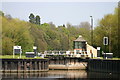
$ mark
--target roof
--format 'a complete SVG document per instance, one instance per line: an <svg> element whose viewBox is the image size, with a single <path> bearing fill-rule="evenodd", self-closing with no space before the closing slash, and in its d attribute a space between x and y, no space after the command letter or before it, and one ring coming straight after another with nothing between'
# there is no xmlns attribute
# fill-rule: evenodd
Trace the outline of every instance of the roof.
<svg viewBox="0 0 120 80"><path fill-rule="evenodd" d="M75 40L73 41L76 41L86 42L86 41L81 35Z"/></svg>

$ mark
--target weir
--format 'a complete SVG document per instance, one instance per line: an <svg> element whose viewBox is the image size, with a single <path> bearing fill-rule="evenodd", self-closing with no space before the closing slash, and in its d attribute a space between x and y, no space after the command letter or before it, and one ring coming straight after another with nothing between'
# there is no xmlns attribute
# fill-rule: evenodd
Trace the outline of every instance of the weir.
<svg viewBox="0 0 120 80"><path fill-rule="evenodd" d="M113 60L99 59L92 59L88 60L88 69L89 71L102 72L115 73L120 73L120 60Z"/></svg>
<svg viewBox="0 0 120 80"><path fill-rule="evenodd" d="M33 72L48 71L50 69L62 69L60 70L64 69L68 70L69 69L86 69L87 67L87 62L84 61L86 60L76 57L68 57L60 56L56 56L54 57L50 57L47 59L0 59L0 60L2 63L2 67L1 71L4 72Z"/></svg>
<svg viewBox="0 0 120 80"><path fill-rule="evenodd" d="M48 71L49 70L48 65L48 59L0 59L1 62L2 60L2 70L0 71L5 72L31 72L38 71L36 72L43 71Z"/></svg>
<svg viewBox="0 0 120 80"><path fill-rule="evenodd" d="M49 58L50 59L49 62L49 69L62 69L60 70L65 69L67 70L72 69L86 69L87 67L87 62L85 61L86 60L79 57L68 57L60 56L57 56Z"/></svg>
<svg viewBox="0 0 120 80"><path fill-rule="evenodd" d="M14 72L36 72L47 71L51 69L53 70L57 69L55 70L72 70L70 69L74 70L87 69L88 71L99 72L117 73L120 73L120 60L112 60L96 59L84 59L76 57L68 57L60 56L56 56L54 57L50 57L47 59L0 59L0 60L2 63L2 69L0 71L5 72L11 72L9 73Z"/></svg>

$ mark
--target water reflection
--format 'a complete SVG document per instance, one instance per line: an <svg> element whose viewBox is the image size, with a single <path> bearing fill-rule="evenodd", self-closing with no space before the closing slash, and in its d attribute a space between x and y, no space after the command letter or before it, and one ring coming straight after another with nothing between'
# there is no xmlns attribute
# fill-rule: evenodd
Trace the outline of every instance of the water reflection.
<svg viewBox="0 0 120 80"><path fill-rule="evenodd" d="M87 72L87 77L90 78L103 78L112 79L113 78L118 80L119 78L120 80L120 75L119 77L120 74L110 73L97 72Z"/></svg>
<svg viewBox="0 0 120 80"><path fill-rule="evenodd" d="M50 70L47 72L40 72L26 73L4 73L2 74L2 78L87 78L87 74L85 70Z"/></svg>
<svg viewBox="0 0 120 80"><path fill-rule="evenodd" d="M3 80L6 79L20 79L18 80L25 79L30 79L28 80L34 79L38 79L38 80L42 79L53 80L58 80L56 79L63 80L70 79L71 80L75 80L83 78L89 79L90 78L119 78L120 80L119 74L106 73L92 72L87 72L84 70L50 70L47 72L40 72L26 73L2 73L1 76L2 74L2 78Z"/></svg>

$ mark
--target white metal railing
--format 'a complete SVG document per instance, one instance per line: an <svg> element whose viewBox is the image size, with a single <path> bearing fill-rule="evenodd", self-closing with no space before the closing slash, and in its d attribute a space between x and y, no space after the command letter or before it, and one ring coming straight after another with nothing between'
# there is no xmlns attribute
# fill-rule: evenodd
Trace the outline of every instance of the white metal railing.
<svg viewBox="0 0 120 80"><path fill-rule="evenodd" d="M85 51L78 52L72 51L67 51L69 52L65 51L45 51L44 54L49 55L65 55L74 56L78 55L83 56L87 56L88 54L87 53L89 52ZM75 55L75 53L76 53L76 54Z"/></svg>

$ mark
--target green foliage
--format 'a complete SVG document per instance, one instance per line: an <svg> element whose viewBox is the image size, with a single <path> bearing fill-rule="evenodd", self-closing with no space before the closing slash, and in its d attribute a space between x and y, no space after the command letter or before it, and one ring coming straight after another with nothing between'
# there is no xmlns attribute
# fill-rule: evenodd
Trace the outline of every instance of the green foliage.
<svg viewBox="0 0 120 80"><path fill-rule="evenodd" d="M30 20L28 21L31 23L35 23L35 18L32 12L29 17Z"/></svg>
<svg viewBox="0 0 120 80"><path fill-rule="evenodd" d="M13 57L13 55L2 55L1 57L0 55L0 59L46 59L48 58L36 57L37 58L27 57L25 55L21 55L21 58L20 57L20 55L15 55L14 58Z"/></svg>
<svg viewBox="0 0 120 80"><path fill-rule="evenodd" d="M98 27L95 28L94 33L94 45L97 46L101 46L103 51L105 51L105 49L103 45L103 37L106 36L109 38L109 45L107 47L107 51L105 52L112 52L113 53L115 57L120 57L120 55L118 51L118 47L119 45L120 46L119 44L118 46L118 34L119 34L118 27L118 8L115 8L115 10L114 14L108 14L103 17L105 18L102 18L99 22L99 23Z"/></svg>
<svg viewBox="0 0 120 80"><path fill-rule="evenodd" d="M37 14L36 19L36 24L40 25L40 18Z"/></svg>
<svg viewBox="0 0 120 80"><path fill-rule="evenodd" d="M41 52L45 51L46 50L69 50L73 49L73 40L75 40L78 36L83 34L82 29L84 28L79 28L71 26L70 26L67 28L62 26L56 27L52 22L50 23L45 23L40 25L30 24L31 28L30 29L30 33L32 36L34 40L34 45L38 47L38 51ZM89 35L89 31L87 29L87 32L85 28L84 31L85 31L84 34L86 38L87 36L85 35Z"/></svg>
<svg viewBox="0 0 120 80"><path fill-rule="evenodd" d="M30 14L29 19L30 17L30 24L29 22L21 21L18 19L10 19L5 16L5 17L2 16L2 37L2 48L3 54L12 54L12 49L14 45L18 45L22 46L23 52L30 51L34 50L32 49L33 45L38 47L38 52L42 52L46 50L72 50L73 48L73 40L74 40L80 35L82 35L88 42L89 45L91 40L90 35L90 26L88 22L83 22L78 26L74 26L69 23L68 22L67 26L64 25L56 27L52 22L48 23L44 23L40 25L39 26L38 24L40 24L40 17L38 16L35 18L33 14ZM119 35L118 26L118 8L116 8L114 14L110 14L106 15L99 21L98 26L94 29L93 34L94 32L94 39L93 43L94 47L100 46L104 52L105 50L105 49L103 45L103 38L104 36L108 36L109 38L109 46L107 46L107 52L113 52L115 57L120 57L119 53L118 52L118 46L120 46L118 42L118 33ZM36 26L36 21L37 23L37 25Z"/></svg>
<svg viewBox="0 0 120 80"><path fill-rule="evenodd" d="M32 51L33 41L32 37L31 39L31 33L30 35L29 28L30 30L29 24L23 21L21 21L18 19L14 19L10 20L12 19L6 19L8 18L4 17L2 19L2 40L3 38L2 43L2 48L3 54L12 54L13 52L12 53L13 46L17 45L22 46L23 52L23 53L27 51Z"/></svg>
<svg viewBox="0 0 120 80"><path fill-rule="evenodd" d="M35 24L40 25L40 18L37 14L36 18L32 12L29 17L30 21L29 19L29 22Z"/></svg>
<svg viewBox="0 0 120 80"><path fill-rule="evenodd" d="M1 10L0 12L0 16L4 16L4 14Z"/></svg>
<svg viewBox="0 0 120 80"><path fill-rule="evenodd" d="M40 29L38 25L31 24L30 33L31 34L33 39L34 39L34 45L38 47L38 51L40 52L46 50L47 49L47 45L45 39L44 40L44 35L45 33Z"/></svg>
<svg viewBox="0 0 120 80"><path fill-rule="evenodd" d="M3 37L2 40L2 53L5 55L11 55L13 52L12 53L13 47L15 45L12 40L12 39L7 37Z"/></svg>

